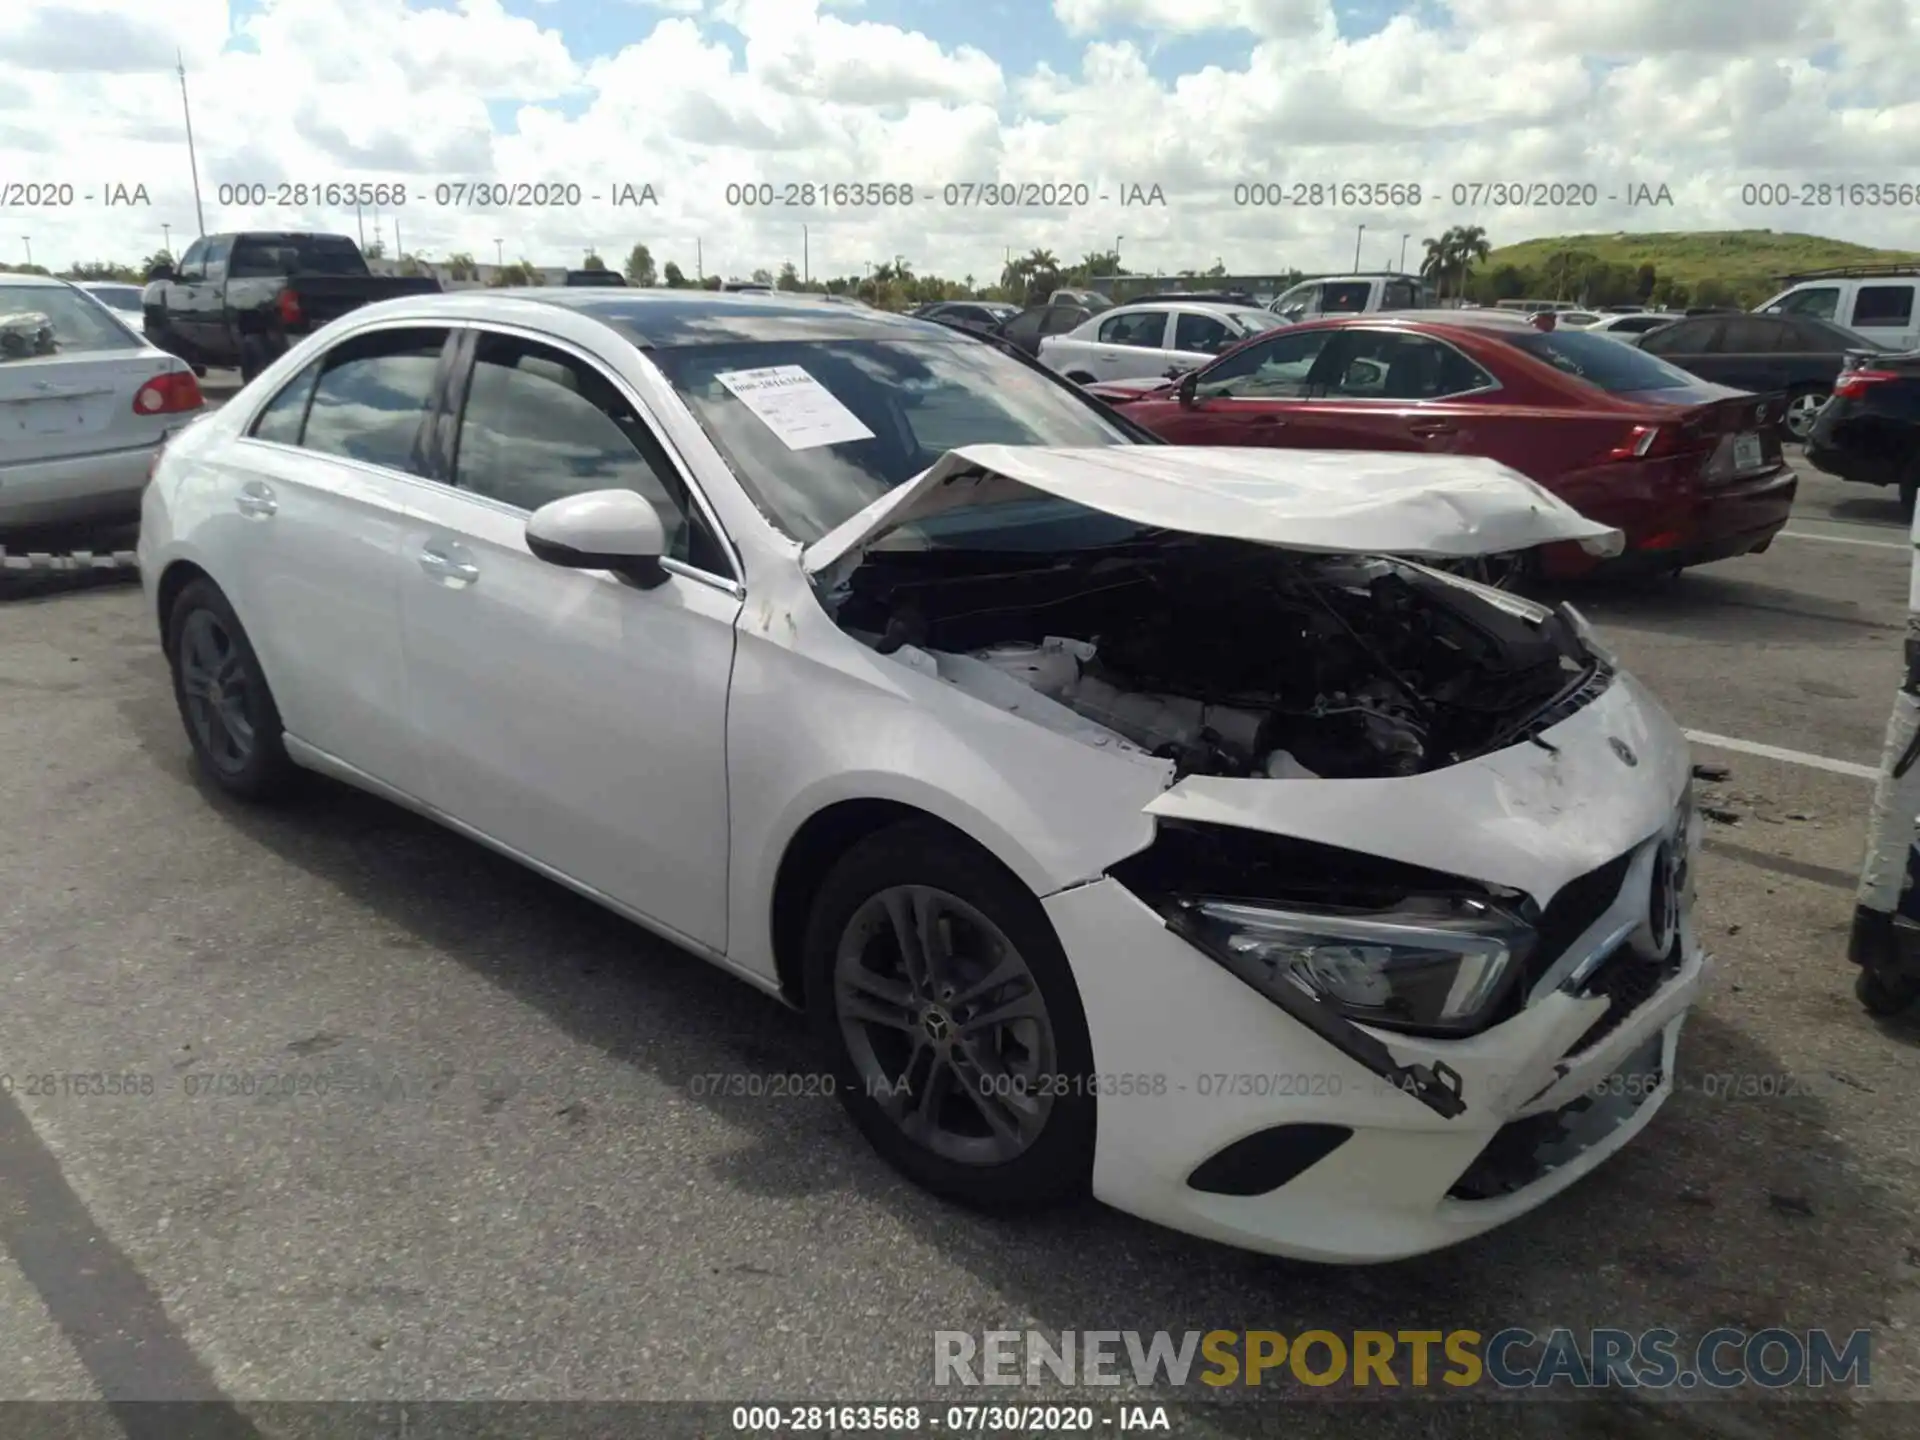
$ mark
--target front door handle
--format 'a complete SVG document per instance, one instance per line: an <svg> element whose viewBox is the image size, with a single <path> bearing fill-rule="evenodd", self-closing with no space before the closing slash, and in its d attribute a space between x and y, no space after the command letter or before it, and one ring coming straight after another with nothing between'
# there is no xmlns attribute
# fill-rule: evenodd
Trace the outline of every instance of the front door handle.
<svg viewBox="0 0 1920 1440"><path fill-rule="evenodd" d="M1276 415L1264 414L1257 414L1249 418L1248 423L1252 425L1277 427L1286 425L1288 421L1284 418Z"/></svg>
<svg viewBox="0 0 1920 1440"><path fill-rule="evenodd" d="M277 502L270 488L258 481L249 481L235 497L235 504L240 513L250 518L263 519L273 516L277 511Z"/></svg>
<svg viewBox="0 0 1920 1440"><path fill-rule="evenodd" d="M1456 433L1456 426L1443 422L1412 423L1409 427L1410 432L1417 437L1425 438Z"/></svg>
<svg viewBox="0 0 1920 1440"><path fill-rule="evenodd" d="M472 583L478 579L480 574L479 567L433 547L428 547L419 552L417 559L422 570L430 576L462 584Z"/></svg>

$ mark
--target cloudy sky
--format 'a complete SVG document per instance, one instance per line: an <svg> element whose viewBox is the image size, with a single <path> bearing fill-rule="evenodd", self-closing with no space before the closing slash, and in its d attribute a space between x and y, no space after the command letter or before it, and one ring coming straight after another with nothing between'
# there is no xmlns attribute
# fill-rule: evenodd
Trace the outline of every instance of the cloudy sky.
<svg viewBox="0 0 1920 1440"><path fill-rule="evenodd" d="M1317 269L1389 266L1452 223L1481 224L1495 243L1579 231L1774 227L1889 245L1920 245L1920 206L1802 205L1802 186L1838 182L1920 185L1920 0L160 0L3 0L0 20L0 260L132 259L197 228L174 57L188 69L207 228L359 228L420 253L574 263L591 247L615 262L637 240L686 269L739 276L791 260L822 276L903 255L917 272L992 276L1007 254L1044 246L1067 258L1118 245L1129 269ZM407 202L378 213L220 203L223 186L384 182L405 184ZM871 183L911 189L913 203L854 208L788 203L788 186ZM472 181L547 184L560 205L474 209ZM1053 185L1054 209L983 207L981 185ZM108 206L112 186L145 186L150 206ZM1560 204L1530 208L1535 183L1559 185ZM1632 204L1666 186L1672 204Z"/></svg>

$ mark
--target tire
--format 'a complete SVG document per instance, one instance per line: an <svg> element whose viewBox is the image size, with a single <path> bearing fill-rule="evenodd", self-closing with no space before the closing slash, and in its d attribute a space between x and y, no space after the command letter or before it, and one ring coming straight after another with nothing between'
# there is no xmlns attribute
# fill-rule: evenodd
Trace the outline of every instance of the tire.
<svg viewBox="0 0 1920 1440"><path fill-rule="evenodd" d="M1096 1126L1091 1047L1084 1011L1066 957L1037 899L987 854L932 822L910 821L883 830L854 845L833 867L815 897L803 942L808 1015L850 1119L885 1160L918 1185L946 1199L990 1212L1033 1212L1074 1200L1088 1192ZM933 931L953 941L932 986L909 982L886 910L888 898L912 913L934 913ZM993 950L979 942L995 937L1009 947L1025 974L970 1001ZM1019 1002L1030 1015L968 1036L967 1019ZM884 1024L848 1012L855 999ZM931 1124L917 1112L932 1096ZM860 976L857 998L845 981Z"/></svg>
<svg viewBox="0 0 1920 1440"><path fill-rule="evenodd" d="M1910 520L1914 514L1917 495L1920 495L1920 464L1916 464L1912 473L1898 483L1898 496L1902 518Z"/></svg>
<svg viewBox="0 0 1920 1440"><path fill-rule="evenodd" d="M260 336L248 335L240 337L239 348L239 370L243 383L250 383L272 364L272 358L267 354L264 340Z"/></svg>
<svg viewBox="0 0 1920 1440"><path fill-rule="evenodd" d="M1794 441L1804 444L1810 434L1820 409L1830 399L1830 391L1820 387L1801 387L1789 392L1784 418L1784 422L1790 436Z"/></svg>
<svg viewBox="0 0 1920 1440"><path fill-rule="evenodd" d="M1869 1013L1880 1018L1892 1018L1906 1013L1920 997L1920 984L1907 977L1890 977L1863 967L1855 981L1855 996Z"/></svg>
<svg viewBox="0 0 1920 1440"><path fill-rule="evenodd" d="M281 798L293 789L299 772L286 753L281 718L250 641L225 596L210 580L196 579L183 588L168 616L166 638L176 704L201 771L225 792L247 800L264 801Z"/></svg>

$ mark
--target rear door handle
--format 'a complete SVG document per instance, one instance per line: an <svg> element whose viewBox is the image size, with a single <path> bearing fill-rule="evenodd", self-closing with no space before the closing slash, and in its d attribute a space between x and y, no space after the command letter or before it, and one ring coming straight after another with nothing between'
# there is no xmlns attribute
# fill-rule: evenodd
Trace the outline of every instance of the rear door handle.
<svg viewBox="0 0 1920 1440"><path fill-rule="evenodd" d="M1257 414L1249 418L1248 424L1260 426L1278 427L1286 425L1288 421L1283 417L1269 414Z"/></svg>
<svg viewBox="0 0 1920 1440"><path fill-rule="evenodd" d="M1413 435L1423 438L1456 433L1456 426L1441 422L1411 423L1408 428Z"/></svg>
<svg viewBox="0 0 1920 1440"><path fill-rule="evenodd" d="M471 583L479 579L480 571L478 566L447 551L430 546L419 552L417 559L422 570L430 576L463 584Z"/></svg>
<svg viewBox="0 0 1920 1440"><path fill-rule="evenodd" d="M266 519L277 513L277 502L270 488L258 481L249 481L235 497L235 504L240 513L251 518Z"/></svg>

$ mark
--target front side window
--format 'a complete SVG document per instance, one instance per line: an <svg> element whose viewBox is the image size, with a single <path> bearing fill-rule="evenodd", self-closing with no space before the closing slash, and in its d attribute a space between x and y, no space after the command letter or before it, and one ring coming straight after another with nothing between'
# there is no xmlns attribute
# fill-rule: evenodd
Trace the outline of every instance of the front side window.
<svg viewBox="0 0 1920 1440"><path fill-rule="evenodd" d="M1163 347L1167 316L1162 312L1132 312L1114 315L1103 320L1098 328L1097 337L1101 344L1157 349Z"/></svg>
<svg viewBox="0 0 1920 1440"><path fill-rule="evenodd" d="M196 280L202 277L204 261L209 243L203 238L194 241L181 259L176 269L177 278L184 280Z"/></svg>
<svg viewBox="0 0 1920 1440"><path fill-rule="evenodd" d="M596 490L629 489L648 500L660 519L668 556L719 574L727 570L709 537L696 542L689 495L679 475L635 407L602 370L564 351L511 336L485 335L478 344L457 440L453 478L457 486L530 512L559 499Z"/></svg>
<svg viewBox="0 0 1920 1440"><path fill-rule="evenodd" d="M1319 297L1320 286L1315 282L1293 287L1280 296L1271 307L1276 313L1301 315L1315 313Z"/></svg>
<svg viewBox="0 0 1920 1440"><path fill-rule="evenodd" d="M1371 282L1363 281L1329 282L1323 288L1322 314L1366 313L1372 292Z"/></svg>
<svg viewBox="0 0 1920 1440"><path fill-rule="evenodd" d="M80 292L59 285L0 285L0 363L36 356L137 349L143 343L100 304Z"/></svg>
<svg viewBox="0 0 1920 1440"><path fill-rule="evenodd" d="M1273 338L1249 344L1200 373L1196 383L1196 395L1201 398L1266 399L1303 398L1307 393L1309 379L1322 352L1335 332L1328 328L1278 332Z"/></svg>
<svg viewBox="0 0 1920 1440"><path fill-rule="evenodd" d="M1181 312L1177 318L1173 350L1183 352L1213 354L1245 337L1214 316L1198 312Z"/></svg>
<svg viewBox="0 0 1920 1440"><path fill-rule="evenodd" d="M1427 336L1380 331L1350 330L1341 333L1325 367L1330 378L1327 393L1331 397L1392 400L1435 400L1492 387L1495 379L1452 346Z"/></svg>
<svg viewBox="0 0 1920 1440"><path fill-rule="evenodd" d="M217 281L225 278L233 245L233 236L216 236L209 240L203 266L205 278L210 281Z"/></svg>
<svg viewBox="0 0 1920 1440"><path fill-rule="evenodd" d="M418 474L414 453L417 434L431 403L434 382L449 332L445 329L421 327L378 331L349 338L329 352L314 392L302 438L303 448Z"/></svg>
<svg viewBox="0 0 1920 1440"><path fill-rule="evenodd" d="M1807 316L1830 320L1836 317L1840 296L1839 287L1823 286L1793 292L1768 307L1769 312Z"/></svg>
<svg viewBox="0 0 1920 1440"><path fill-rule="evenodd" d="M311 398L325 362L324 357L311 363L273 397L257 416L249 433L256 439L296 446L300 443Z"/></svg>

